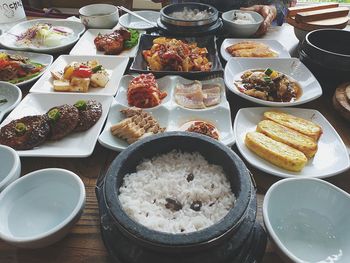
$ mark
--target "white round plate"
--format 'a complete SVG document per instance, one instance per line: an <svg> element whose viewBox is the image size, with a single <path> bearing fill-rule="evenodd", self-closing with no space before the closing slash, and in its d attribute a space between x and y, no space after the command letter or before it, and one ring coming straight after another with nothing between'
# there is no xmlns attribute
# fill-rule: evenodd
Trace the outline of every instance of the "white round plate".
<svg viewBox="0 0 350 263"><path fill-rule="evenodd" d="M243 98L256 103L259 104L268 106L279 107L293 106L303 104L316 99L322 95L322 89L318 81L305 65L296 58L265 59L241 58L231 58L226 65L224 74L226 85L230 91ZM249 96L238 90L234 81L238 81L243 72L254 69L265 69L267 68L275 69L287 75L297 81L301 87L302 91L300 98L292 102L277 102L267 101L250 96Z"/></svg>
<svg viewBox="0 0 350 263"><path fill-rule="evenodd" d="M128 28L140 30L144 30L153 28L153 26L141 20L136 17L129 14L124 14L119 18L119 22L123 27ZM141 16L156 24L159 17L160 17L160 13L155 11L136 11L134 12Z"/></svg>
<svg viewBox="0 0 350 263"><path fill-rule="evenodd" d="M56 53L65 50L73 45L79 38L81 34L85 31L85 27L82 23L74 21L58 19L39 19L35 20L31 20L22 22L16 25L4 34L0 36L0 44L7 48L15 50L25 50L38 52L45 53ZM52 47L39 46L29 45L28 46L24 45L16 45L17 37L18 36L37 23L49 23L55 26L60 26L69 28L73 30L73 34L66 39L65 42L58 46Z"/></svg>

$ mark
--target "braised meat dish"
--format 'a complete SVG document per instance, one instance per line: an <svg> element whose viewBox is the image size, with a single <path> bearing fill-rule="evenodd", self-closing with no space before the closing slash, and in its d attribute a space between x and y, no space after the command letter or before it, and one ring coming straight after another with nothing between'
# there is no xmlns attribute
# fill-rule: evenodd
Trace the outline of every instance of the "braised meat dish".
<svg viewBox="0 0 350 263"><path fill-rule="evenodd" d="M127 30L123 29L119 29L109 34L100 34L95 38L94 43L98 51L102 51L107 55L116 55L121 53L124 49L124 41L126 40L130 40L131 36L131 33Z"/></svg>

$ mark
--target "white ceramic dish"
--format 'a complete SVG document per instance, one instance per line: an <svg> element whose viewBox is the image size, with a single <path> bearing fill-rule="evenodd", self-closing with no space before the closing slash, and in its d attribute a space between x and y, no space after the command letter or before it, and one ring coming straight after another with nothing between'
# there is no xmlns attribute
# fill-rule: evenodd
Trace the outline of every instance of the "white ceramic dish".
<svg viewBox="0 0 350 263"><path fill-rule="evenodd" d="M117 25L119 17L119 13L117 7L113 5L107 4L92 4L83 7L79 9L79 13L81 22L88 28L112 28L116 25Z"/></svg>
<svg viewBox="0 0 350 263"><path fill-rule="evenodd" d="M83 35L70 52L70 55L104 55L104 52L100 51L97 50L95 44L94 45L94 40L98 35L99 33L103 34L107 34L113 32L113 30L109 29L88 29ZM138 43L137 45L130 49L125 50L120 53L121 54L115 55L107 55L110 56L116 56L135 57L137 52L138 47ZM144 33L146 31L139 31L140 35Z"/></svg>
<svg viewBox="0 0 350 263"><path fill-rule="evenodd" d="M322 95L322 89L318 81L306 66L302 62L295 58L271 59L255 59L233 58L227 62L225 69L225 82L229 90L241 97L258 104L269 106L280 107L300 105L318 98ZM249 96L238 90L234 82L241 79L242 72L252 69L261 69L265 70L267 68L275 69L291 77L298 82L302 89L302 94L300 98L292 102L275 102L263 100Z"/></svg>
<svg viewBox="0 0 350 263"><path fill-rule="evenodd" d="M72 94L76 92L60 92L54 91L53 86L53 79L51 75L51 71L55 71L62 72L65 67L72 62L85 62L89 60L97 60L107 71L109 75L109 80L107 84L104 88L89 88L89 91L85 94L108 95L113 96L116 94L120 80L123 75L125 70L128 63L128 57L117 57L97 55L93 56L80 56L62 55L55 60L55 61L48 69L45 73L33 86L30 90L30 92L35 93L53 93L57 94L66 93Z"/></svg>
<svg viewBox="0 0 350 263"><path fill-rule="evenodd" d="M226 12L222 13L222 18L224 26L224 30L230 35L234 37L248 37L252 36L256 33L264 19L259 13L253 11L231 10ZM235 13L245 14L249 14L254 20L254 22L243 24L237 23L233 21Z"/></svg>
<svg viewBox="0 0 350 263"><path fill-rule="evenodd" d="M321 113L315 110L295 108L282 108L276 109L314 122L322 127L323 133L318 142L318 150L315 156L309 160L301 172L292 172L278 167L261 158L246 147L244 141L246 133L251 131L255 131L257 125L263 118L263 113L266 111L276 110L266 107L262 107L258 108L248 108L240 109L237 114L234 123L234 132L238 149L246 160L255 167L267 173L281 177L312 177L323 178L332 176L340 173L348 169L350 165L349 155L345 146L342 140L336 131Z"/></svg>
<svg viewBox="0 0 350 263"><path fill-rule="evenodd" d="M265 44L269 46L272 50L278 53L278 56L274 58L289 58L291 57L288 51L287 50L280 42L276 40L264 39L238 39L228 38L223 41L223 42L220 49L221 56L227 61L231 59L233 57L226 50L226 48L234 44L236 44L245 41L252 41ZM250 58L253 59L261 59L259 58Z"/></svg>
<svg viewBox="0 0 350 263"><path fill-rule="evenodd" d="M13 27L7 32L0 36L0 44L7 48L15 50L25 50L44 53L55 53L63 51L67 49L73 45L79 38L81 34L85 31L85 27L82 23L68 20L56 19L37 19L35 20L30 20L22 22L18 24ZM62 44L58 46L52 47L39 46L39 47L32 45L27 46L21 45L16 45L16 37L24 32L29 28L37 23L49 23L55 26L61 26L69 28L73 31L73 34L65 39L65 40Z"/></svg>
<svg viewBox="0 0 350 263"><path fill-rule="evenodd" d="M4 115L12 110L18 105L22 98L22 93L20 89L15 85L7 82L0 81L0 101L1 99L5 99L8 101L4 103L0 103L0 124L2 120L4 116Z"/></svg>
<svg viewBox="0 0 350 263"><path fill-rule="evenodd" d="M98 137L106 118L113 98L111 96L95 95L81 94L83 95L73 94L35 94L29 93L22 101L3 122L1 126L5 125L11 121L25 116L43 114L53 107L65 104L73 104L79 100L84 100L93 99L101 103L103 111L102 116L96 124L88 130L84 132L73 133L58 141L47 141L35 148L30 150L21 150L17 151L20 156L29 157L86 157L92 154Z"/></svg>
<svg viewBox="0 0 350 263"><path fill-rule="evenodd" d="M119 23L124 27L133 29L144 30L153 28L153 26L141 20L136 17L129 14L123 14L119 19ZM155 11L136 11L134 12L141 16L156 24L160 16L160 13Z"/></svg>
<svg viewBox="0 0 350 263"><path fill-rule="evenodd" d="M323 180L306 178L292 178L279 181L270 187L265 196L263 206L263 217L266 228L271 238L280 250L291 262L302 263L308 262L339 263L345 263L350 262L350 228L348 222L350 207L350 195L339 188Z"/></svg>
<svg viewBox="0 0 350 263"><path fill-rule="evenodd" d="M43 65L45 65L45 69L41 71L42 72L38 75L30 79L17 83L15 84L18 86L20 86L25 85L34 81L38 79L46 70L52 63L53 61L53 56L46 54L35 53L31 52L19 51L10 50L0 49L0 53L3 52L4 52L8 54L14 54L26 57L33 62L39 63Z"/></svg>
<svg viewBox="0 0 350 263"><path fill-rule="evenodd" d="M19 178L21 171L21 164L20 159L16 151L9 147L4 145L0 145L0 168L1 166L0 173L0 192L5 189L8 185L14 181Z"/></svg>
<svg viewBox="0 0 350 263"><path fill-rule="evenodd" d="M69 232L71 227L77 222L81 215L85 204L85 189L82 180L75 173L62 169L52 168L35 171L24 176L19 179L6 188L0 195L0 230L0 238L16 246L26 248L36 248L48 246L64 237Z"/></svg>
<svg viewBox="0 0 350 263"><path fill-rule="evenodd" d="M161 127L166 127L166 131L177 131L182 130L182 125L190 121L200 120L212 123L218 130L220 135L219 140L225 145L230 146L234 144L235 140L233 134L231 119L230 108L225 95L225 86L222 78L218 78L206 81L202 81L202 83L220 83L221 87L221 101L218 105L205 109L195 110L187 109L179 105L175 102L173 93L177 83L189 83L193 81L177 76L166 76L157 80L160 90L165 90L168 94L166 98L164 98L161 104L153 108L145 109L145 111L150 112L155 119L159 122ZM119 122L125 118L120 112L120 110L129 107L126 97L128 84L133 77L131 75L127 75L122 78L118 92L114 102L112 104L110 112L104 129L99 138L99 142L104 146L113 150L121 151L129 145L125 141L116 137L111 134L110 129L111 126Z"/></svg>

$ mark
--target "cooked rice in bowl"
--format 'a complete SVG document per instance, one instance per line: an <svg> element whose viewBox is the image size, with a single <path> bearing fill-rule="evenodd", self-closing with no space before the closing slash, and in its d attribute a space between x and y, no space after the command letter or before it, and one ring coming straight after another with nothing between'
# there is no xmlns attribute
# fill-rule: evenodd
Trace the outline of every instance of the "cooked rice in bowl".
<svg viewBox="0 0 350 263"><path fill-rule="evenodd" d="M122 207L128 216L137 222L153 230L176 234L194 232L208 227L218 222L233 208L235 201L235 197L231 189L230 184L222 168L217 165L209 164L201 154L197 153L183 153L175 150L142 162L136 168L136 172L125 175L123 184L120 188L119 199Z"/></svg>

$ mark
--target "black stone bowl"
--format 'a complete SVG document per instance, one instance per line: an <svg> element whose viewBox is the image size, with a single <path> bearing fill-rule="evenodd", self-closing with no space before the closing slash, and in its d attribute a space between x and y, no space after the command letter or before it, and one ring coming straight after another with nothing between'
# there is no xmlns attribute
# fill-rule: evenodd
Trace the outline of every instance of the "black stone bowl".
<svg viewBox="0 0 350 263"><path fill-rule="evenodd" d="M199 3L192 2L194 3L181 3L171 4L164 7L160 11L160 19L163 24L173 26L178 26L179 31L180 29L186 27L194 27L209 26L217 22L219 15L219 13L217 9L210 5ZM178 19L171 16L172 12L180 12L184 10L185 7L191 10L207 11L210 15L207 19L193 20Z"/></svg>
<svg viewBox="0 0 350 263"><path fill-rule="evenodd" d="M119 231L128 238L149 249L156 250L161 252L170 251L170 252L179 251L183 252L204 249L221 242L231 236L239 227L244 221L249 210L248 208L255 193L249 172L243 162L232 150L215 140L205 136L194 133L182 132L170 132L149 137L142 140L131 145L117 156L107 172L103 186L103 190L105 202L108 211ZM236 204L221 221L209 227L199 231L183 234L171 234L152 230L132 220L124 211L118 198L120 185L122 185L124 176L129 173L135 172L136 167L144 158L151 158L158 155L167 153L175 149L185 152L198 152L205 157L208 162L212 164L221 165L231 185L231 188L236 197ZM241 238L246 238L249 233L245 236L237 237L237 241ZM255 222L255 216L251 227L252 228Z"/></svg>
<svg viewBox="0 0 350 263"><path fill-rule="evenodd" d="M335 87L340 83L350 80L350 32L345 30L337 29L320 29L308 33L302 43L300 51L300 59L312 72L320 82L322 86L328 89L331 87Z"/></svg>

